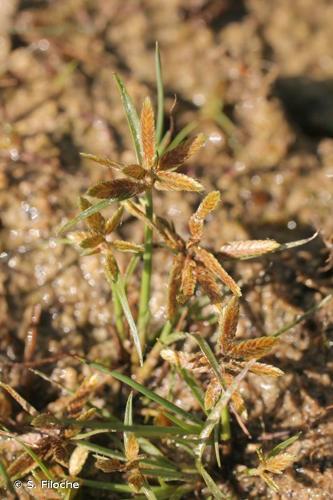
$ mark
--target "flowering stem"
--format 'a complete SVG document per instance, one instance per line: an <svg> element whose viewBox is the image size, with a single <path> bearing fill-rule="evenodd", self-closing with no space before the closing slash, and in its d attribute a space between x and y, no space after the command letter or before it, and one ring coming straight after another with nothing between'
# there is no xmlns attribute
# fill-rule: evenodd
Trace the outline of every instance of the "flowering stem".
<svg viewBox="0 0 333 500"><path fill-rule="evenodd" d="M149 304L151 289L152 261L152 249L153 233L151 228L146 225L144 233L145 243L145 248L143 258L143 270L141 284L139 306L138 327L140 340L142 348L145 349L146 339L146 332L150 316ZM146 195L146 214L149 219L152 220L153 214L153 200L151 190Z"/></svg>

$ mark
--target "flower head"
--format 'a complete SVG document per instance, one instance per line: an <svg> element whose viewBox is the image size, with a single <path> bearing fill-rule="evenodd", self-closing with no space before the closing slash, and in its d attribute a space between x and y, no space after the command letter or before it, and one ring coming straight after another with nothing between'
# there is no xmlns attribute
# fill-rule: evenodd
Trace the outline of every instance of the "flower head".
<svg viewBox="0 0 333 500"><path fill-rule="evenodd" d="M153 188L164 191L191 191L198 192L203 191L203 186L197 181L183 174L175 172L188 159L203 146L205 137L201 134L191 139L186 140L174 148L166 151L160 158L156 150L154 113L150 99L147 97L144 101L140 119L142 161L140 163L128 165L113 161L107 158L102 158L89 154L82 154L82 156L110 168L120 171L126 177L98 183L87 191L87 195L103 199L123 199L130 198Z"/></svg>

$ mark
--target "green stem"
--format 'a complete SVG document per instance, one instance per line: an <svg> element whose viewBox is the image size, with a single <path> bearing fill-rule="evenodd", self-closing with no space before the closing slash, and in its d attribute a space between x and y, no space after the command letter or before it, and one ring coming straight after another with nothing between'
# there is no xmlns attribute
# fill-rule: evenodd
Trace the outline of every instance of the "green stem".
<svg viewBox="0 0 333 500"><path fill-rule="evenodd" d="M139 306L138 326L140 341L143 350L145 349L146 339L146 332L150 317L149 304L151 289L152 262L153 232L151 228L146 225L144 233L145 241L144 247L145 247L143 258L143 270L141 284ZM146 214L149 219L152 220L153 214L153 202L151 191L146 193Z"/></svg>
<svg viewBox="0 0 333 500"><path fill-rule="evenodd" d="M228 406L225 406L222 411L221 414L222 431L221 436L223 441L230 441L231 437L230 415Z"/></svg>

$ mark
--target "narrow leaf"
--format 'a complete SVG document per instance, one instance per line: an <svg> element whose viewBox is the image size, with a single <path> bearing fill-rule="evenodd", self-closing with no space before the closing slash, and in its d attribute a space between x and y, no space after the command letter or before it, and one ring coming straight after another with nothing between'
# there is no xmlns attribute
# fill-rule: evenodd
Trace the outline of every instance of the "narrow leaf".
<svg viewBox="0 0 333 500"><path fill-rule="evenodd" d="M125 316L129 326L131 335L138 354L139 359L141 367L143 364L143 358L141 345L138 331L134 320L128 303L124 286L123 281L119 273L117 279L115 283L115 288L118 298L120 302Z"/></svg>
<svg viewBox="0 0 333 500"><path fill-rule="evenodd" d="M113 203L114 202L119 200L116 199L105 199L107 200L102 200L99 202L93 205L81 212L75 217L68 222L58 230L58 234L61 234L67 231L80 222L85 219L95 214Z"/></svg>
<svg viewBox="0 0 333 500"><path fill-rule="evenodd" d="M295 435L287 439L280 443L271 450L267 455L267 457L272 457L277 455L289 447L295 442L299 439L302 433L300 432Z"/></svg>
<svg viewBox="0 0 333 500"><path fill-rule="evenodd" d="M116 74L114 76L120 93L125 113L131 133L136 153L137 159L140 164L142 163L141 136L141 130L139 117L132 101L129 95L121 78Z"/></svg>
<svg viewBox="0 0 333 500"><path fill-rule="evenodd" d="M156 144L159 145L161 141L163 131L164 111L164 90L161 59L160 53L159 46L158 42L156 42L155 49L155 66L157 89L157 109L156 132Z"/></svg>

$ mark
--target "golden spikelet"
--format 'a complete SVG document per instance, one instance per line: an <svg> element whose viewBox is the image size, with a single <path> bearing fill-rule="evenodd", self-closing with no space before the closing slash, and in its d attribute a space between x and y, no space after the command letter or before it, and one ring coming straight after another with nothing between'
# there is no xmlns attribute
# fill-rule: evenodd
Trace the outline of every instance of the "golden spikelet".
<svg viewBox="0 0 333 500"><path fill-rule="evenodd" d="M199 134L199 135L193 138L189 138L179 145L173 149L164 154L160 160L159 165L159 170L170 170L175 169L180 166L193 155L203 146L205 142L205 138L203 134Z"/></svg>
<svg viewBox="0 0 333 500"><path fill-rule="evenodd" d="M201 240L203 232L203 220L198 218L194 213L190 218L189 221L189 229L191 237L191 240L195 242L199 242Z"/></svg>
<svg viewBox="0 0 333 500"><path fill-rule="evenodd" d="M125 445L125 455L128 462L132 462L138 458L139 452L139 445L138 441L136 437L133 433L128 433L126 434Z"/></svg>
<svg viewBox="0 0 333 500"><path fill-rule="evenodd" d="M283 371L276 367L268 364L260 363L256 363L250 368L250 372L254 373L258 375L262 375L276 378L277 377L281 376L285 373Z"/></svg>
<svg viewBox="0 0 333 500"><path fill-rule="evenodd" d="M218 277L221 281L223 283L230 289L233 294L237 296L241 296L241 291L239 287L235 282L232 277L228 274L220 264L216 258L209 252L201 247L195 247L194 249L196 257L201 261L206 268Z"/></svg>
<svg viewBox="0 0 333 500"><path fill-rule="evenodd" d="M278 339L275 337L268 336L266 337L261 337L254 339L240 341L236 343L229 345L227 349L227 354L232 357L241 358L246 360L249 359L257 359L266 355L270 352L273 346Z"/></svg>
<svg viewBox="0 0 333 500"><path fill-rule="evenodd" d="M266 240L259 240L237 241L228 243L220 247L219 251L226 256L236 258L246 258L264 255L265 254L277 250L280 246L280 244L274 240L268 239Z"/></svg>
<svg viewBox="0 0 333 500"><path fill-rule="evenodd" d="M125 252L140 253L144 251L144 247L141 245L135 244L127 241L121 240L114 240L110 245L117 250L123 252Z"/></svg>
<svg viewBox="0 0 333 500"><path fill-rule="evenodd" d="M176 312L177 306L177 302L176 298L178 293L181 281L181 274L183 267L185 258L183 254L178 254L174 259L169 278L168 293L168 315L169 319L173 319Z"/></svg>
<svg viewBox="0 0 333 500"><path fill-rule="evenodd" d="M145 167L148 169L151 169L153 165L155 156L155 134L154 117L154 113L150 99L146 97L143 103L140 122L141 126L141 135Z"/></svg>
<svg viewBox="0 0 333 500"><path fill-rule="evenodd" d="M112 232L119 226L124 210L123 206L120 206L115 212L109 220L107 220L105 228L105 234L109 234Z"/></svg>
<svg viewBox="0 0 333 500"><path fill-rule="evenodd" d="M158 172L158 179L155 183L155 188L159 190L166 191L182 191L199 192L204 190L203 186L197 181L183 174L178 173L174 172Z"/></svg>
<svg viewBox="0 0 333 500"><path fill-rule="evenodd" d="M215 405L219 398L222 390L221 386L217 378L213 378L208 385L205 393L204 400L204 404L205 410L209 410Z"/></svg>
<svg viewBox="0 0 333 500"><path fill-rule="evenodd" d="M104 239L103 235L99 234L95 234L84 239L80 242L80 247L84 249L89 249L94 248L104 241Z"/></svg>
<svg viewBox="0 0 333 500"><path fill-rule="evenodd" d="M226 352L227 348L235 337L239 316L239 302L237 297L233 297L227 304L219 318L219 340L221 349L224 354Z"/></svg>
<svg viewBox="0 0 333 500"><path fill-rule="evenodd" d="M181 292L185 297L190 297L194 294L196 283L196 263L190 258L188 256L185 260L184 266L181 277Z"/></svg>
<svg viewBox="0 0 333 500"><path fill-rule="evenodd" d="M145 190L145 186L137 182L127 179L114 179L116 180L101 182L91 188L87 191L87 195L93 197L103 199L108 199L110 198L122 200L136 195Z"/></svg>
<svg viewBox="0 0 333 500"><path fill-rule="evenodd" d="M213 191L209 193L208 193L202 201L199 206L195 214L194 214L197 218L201 219L205 219L212 211L216 209L217 206L220 201L220 192L218 191Z"/></svg>
<svg viewBox="0 0 333 500"><path fill-rule="evenodd" d="M108 251L106 255L105 268L106 277L111 281L115 281L117 278L119 270L117 262L111 251Z"/></svg>

